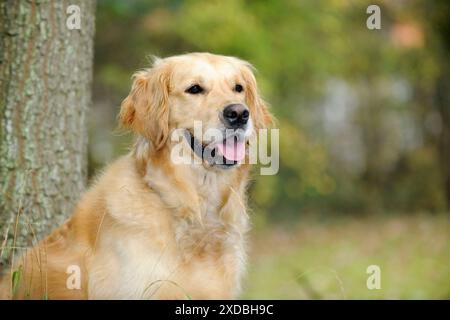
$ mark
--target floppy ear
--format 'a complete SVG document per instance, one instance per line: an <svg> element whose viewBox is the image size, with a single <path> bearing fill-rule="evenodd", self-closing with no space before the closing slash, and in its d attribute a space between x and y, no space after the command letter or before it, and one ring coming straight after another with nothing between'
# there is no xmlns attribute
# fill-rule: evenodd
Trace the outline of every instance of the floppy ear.
<svg viewBox="0 0 450 320"><path fill-rule="evenodd" d="M269 113L268 107L261 97L259 95L255 77L252 70L253 68L249 63L245 62L242 73L246 84L246 88L245 90L247 103L250 109L251 114L254 122L255 129L261 129L266 128L274 124L274 119L270 112Z"/></svg>
<svg viewBox="0 0 450 320"><path fill-rule="evenodd" d="M133 76L133 82L131 90L128 96L122 102L119 116L119 120L121 127L129 129L143 136L152 142L155 150L161 149L166 142L169 134L169 110L168 106L169 84L169 76L167 70L162 66L155 66L152 68L137 72Z"/></svg>

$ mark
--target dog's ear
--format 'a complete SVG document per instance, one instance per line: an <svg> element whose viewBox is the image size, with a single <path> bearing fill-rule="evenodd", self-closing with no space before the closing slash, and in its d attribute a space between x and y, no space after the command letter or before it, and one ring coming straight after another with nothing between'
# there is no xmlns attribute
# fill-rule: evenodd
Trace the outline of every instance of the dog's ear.
<svg viewBox="0 0 450 320"><path fill-rule="evenodd" d="M119 117L120 127L129 129L145 137L152 143L154 150L158 150L162 148L166 142L169 134L169 109L168 105L169 87L169 74L167 68L162 65L155 65L152 68L137 72L133 76L133 82L131 90L128 96L122 101Z"/></svg>
<svg viewBox="0 0 450 320"><path fill-rule="evenodd" d="M254 123L255 129L261 129L269 127L273 125L275 121L269 110L267 105L261 97L260 97L255 77L253 72L253 68L251 64L243 61L242 74L244 79L246 83L245 87L246 98Z"/></svg>

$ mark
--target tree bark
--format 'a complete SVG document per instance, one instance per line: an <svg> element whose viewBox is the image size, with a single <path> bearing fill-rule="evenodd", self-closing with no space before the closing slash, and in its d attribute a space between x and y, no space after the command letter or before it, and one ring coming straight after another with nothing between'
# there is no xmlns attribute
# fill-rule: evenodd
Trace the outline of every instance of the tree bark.
<svg viewBox="0 0 450 320"><path fill-rule="evenodd" d="M34 244L53 228L68 217L85 186L87 166L87 136L85 119L87 110L91 102L95 0L77 0L63 1L5 0L0 3L0 213L0 262L5 266L23 252L23 248ZM69 5L77 5L80 9L80 29L70 29L65 22L72 15L66 11Z"/></svg>

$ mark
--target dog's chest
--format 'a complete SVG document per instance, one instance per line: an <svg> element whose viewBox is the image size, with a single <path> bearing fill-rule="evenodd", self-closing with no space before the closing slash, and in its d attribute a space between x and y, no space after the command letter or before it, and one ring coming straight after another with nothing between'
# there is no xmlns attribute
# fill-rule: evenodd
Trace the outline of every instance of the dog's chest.
<svg viewBox="0 0 450 320"><path fill-rule="evenodd" d="M187 179L182 180L192 182L189 189L198 196L201 219L190 219L179 214L180 207L191 204L167 177L154 175L158 172L154 169L149 184L155 192L152 196L152 203L159 201L158 210L153 211L149 223L133 224L132 230L115 226L116 234L108 233L100 244L102 248L92 265L89 289L91 297L106 298L114 291L114 297L140 299L153 299L168 298L172 299L199 298L233 298L239 289L240 278L244 269L245 253L241 227L236 224L224 223L220 212L224 202L223 195L228 186L215 174L196 175L201 180ZM143 211L139 214L133 211L131 216L147 219L148 213ZM122 208L133 208L138 211L143 209L128 203Z"/></svg>
<svg viewBox="0 0 450 320"><path fill-rule="evenodd" d="M200 198L200 205L202 213L203 218L211 223L219 223L219 210L221 202L220 196L222 192L223 185L221 185L221 182L217 176L213 173L206 173L203 177L202 182L198 184L198 194Z"/></svg>
<svg viewBox="0 0 450 320"><path fill-rule="evenodd" d="M91 298L98 298L151 299L185 299L189 297L196 298L231 298L238 288L243 251L237 250L223 250L223 245L215 248L209 240L202 242L193 243L188 254L185 248L178 247L174 239L168 239L158 245L150 241L148 237L138 235L134 237L122 238L121 242L110 239L106 244L109 250L103 250L102 254L97 255L92 266L89 287Z"/></svg>

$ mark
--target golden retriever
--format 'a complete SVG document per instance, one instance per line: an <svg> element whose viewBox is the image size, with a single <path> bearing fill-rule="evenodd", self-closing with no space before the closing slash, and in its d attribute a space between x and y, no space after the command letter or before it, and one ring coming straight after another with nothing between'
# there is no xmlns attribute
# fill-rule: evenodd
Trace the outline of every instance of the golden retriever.
<svg viewBox="0 0 450 320"><path fill-rule="evenodd" d="M155 60L152 67L135 73L131 91L122 103L119 118L122 127L132 130L137 137L132 152L111 164L81 199L70 219L34 248L30 249L12 268L21 276L11 282L12 275L5 276L0 287L0 293L3 298L26 299L231 299L238 294L246 261L245 238L249 223L246 211L246 187L249 171L245 150L248 140L256 131L271 124L272 117L258 93L255 78L250 64L237 58L206 53L193 53ZM190 157L196 161L174 161L172 157L176 145L182 151L181 160ZM171 135L177 130L182 130L185 138L175 141ZM203 137L211 127L220 133L208 138ZM195 120L202 125L201 131L195 129ZM208 159L201 156L209 150L212 155Z"/></svg>

